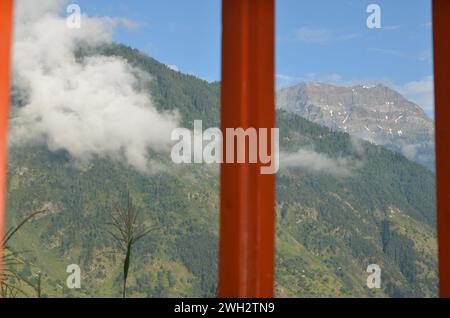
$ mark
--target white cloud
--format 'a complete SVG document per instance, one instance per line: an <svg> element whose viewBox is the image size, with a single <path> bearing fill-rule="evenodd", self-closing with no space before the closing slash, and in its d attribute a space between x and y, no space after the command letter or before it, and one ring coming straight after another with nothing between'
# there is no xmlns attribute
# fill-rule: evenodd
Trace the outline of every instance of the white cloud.
<svg viewBox="0 0 450 318"><path fill-rule="evenodd" d="M303 169L310 172L327 174L338 177L348 177L352 175L356 169L360 169L361 162L346 158L338 158L334 159L324 154L316 152L312 150L304 149L300 149L294 153L288 153L280 152L280 168L290 168L295 167Z"/></svg>
<svg viewBox="0 0 450 318"><path fill-rule="evenodd" d="M126 29L129 30L134 31L138 29L139 29L140 25L134 21L124 18L115 18L116 21Z"/></svg>
<svg viewBox="0 0 450 318"><path fill-rule="evenodd" d="M276 74L276 83L277 89L279 89L291 86L296 85L302 82L322 82L331 84L336 85L344 85L344 81L341 75L334 73L328 74L323 76L319 76L315 73L310 73L305 76L294 76L282 74Z"/></svg>
<svg viewBox="0 0 450 318"><path fill-rule="evenodd" d="M281 88L297 84L301 82L318 82L325 83L338 86L348 86L363 85L374 86L378 84L382 84L391 87L395 88L396 86L392 80L388 78L373 78L361 79L347 80L343 78L340 74L334 73L320 75L315 73L310 73L303 76L293 76L278 74L276 75L278 83L276 87Z"/></svg>
<svg viewBox="0 0 450 318"><path fill-rule="evenodd" d="M402 28L402 25L390 25L388 26L384 26L383 25L382 30L387 31L394 31L398 30Z"/></svg>
<svg viewBox="0 0 450 318"><path fill-rule="evenodd" d="M343 81L343 79L341 75L334 73L332 74L330 74L325 76L320 80L329 83L342 83Z"/></svg>
<svg viewBox="0 0 450 318"><path fill-rule="evenodd" d="M414 160L412 159L416 158L418 152L421 146L422 145L416 144L409 144L411 145L406 145L402 148L402 152L404 156L408 158Z"/></svg>
<svg viewBox="0 0 450 318"><path fill-rule="evenodd" d="M427 76L422 79L415 81L408 82L399 89L401 93L407 97L407 98L420 106L428 113L434 113L434 87L433 76Z"/></svg>
<svg viewBox="0 0 450 318"><path fill-rule="evenodd" d="M432 27L432 22L431 21L423 24L421 25L427 28L427 29L431 29Z"/></svg>
<svg viewBox="0 0 450 318"><path fill-rule="evenodd" d="M370 52L380 53L384 55L388 55L396 57L404 58L408 57L405 54L398 50L389 49L381 48L368 48L367 50Z"/></svg>
<svg viewBox="0 0 450 318"><path fill-rule="evenodd" d="M293 40L297 42L305 43L310 44L325 44L334 42L338 42L351 40L358 37L360 35L356 33L350 33L346 34L340 33L330 29L318 28L305 27L301 27L297 29L296 28Z"/></svg>
<svg viewBox="0 0 450 318"><path fill-rule="evenodd" d="M427 51L423 51L419 54L418 59L421 61L430 63L434 61L433 60L432 51L430 50L425 50Z"/></svg>
<svg viewBox="0 0 450 318"><path fill-rule="evenodd" d="M167 67L171 70L178 72L180 71L178 67L176 66L178 65L170 64L166 64Z"/></svg>
<svg viewBox="0 0 450 318"><path fill-rule="evenodd" d="M150 76L135 69L124 60L117 57L93 56L80 61L75 54L80 46L91 47L111 43L114 29L118 24L124 24L123 19L106 18L93 18L83 15L81 29L67 28L65 19L57 14L63 7L66 1L50 0L39 1L31 0L17 0L13 56L13 85L22 92L25 104L13 112L10 130L11 144L30 143L44 144L52 151L65 150L74 158L80 160L88 160L95 156L102 156L125 161L140 171L149 171L151 167L148 160L148 150L165 151L170 146L170 133L177 125L177 115L157 112L148 93L140 89L145 82L151 80Z"/></svg>
<svg viewBox="0 0 450 318"><path fill-rule="evenodd" d="M276 86L278 89L288 87L299 83L306 80L304 79L306 78L280 74L276 74Z"/></svg>

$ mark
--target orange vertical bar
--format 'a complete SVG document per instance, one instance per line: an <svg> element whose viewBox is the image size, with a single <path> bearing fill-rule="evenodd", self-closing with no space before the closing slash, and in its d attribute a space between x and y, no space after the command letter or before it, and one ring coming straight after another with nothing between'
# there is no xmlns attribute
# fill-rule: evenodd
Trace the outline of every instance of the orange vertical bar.
<svg viewBox="0 0 450 318"><path fill-rule="evenodd" d="M221 205L220 228L219 277L219 297L273 297L274 281L274 217L275 195L275 175L260 173L261 162L254 164L222 163L221 168ZM226 128L267 128L270 137L270 128L275 127L274 48L274 0L222 0L222 69L221 104L221 125L225 145L230 141L226 139ZM226 157L226 147L224 146L224 161Z"/></svg>
<svg viewBox="0 0 450 318"><path fill-rule="evenodd" d="M10 88L11 43L12 41L12 26L13 0L1 0L0 3L0 276L2 271L2 265L3 247L1 241L3 237L5 222L5 207L6 189L7 167L7 144L9 104Z"/></svg>
<svg viewBox="0 0 450 318"><path fill-rule="evenodd" d="M439 264L440 297L450 298L450 94L450 1L446 0L433 0L433 30L434 52L434 71L435 93L435 114L436 136L437 192Z"/></svg>

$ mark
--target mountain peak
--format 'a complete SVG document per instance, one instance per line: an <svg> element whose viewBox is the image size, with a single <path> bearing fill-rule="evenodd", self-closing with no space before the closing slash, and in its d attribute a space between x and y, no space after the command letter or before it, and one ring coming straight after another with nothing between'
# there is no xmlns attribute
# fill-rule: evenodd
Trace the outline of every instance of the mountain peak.
<svg viewBox="0 0 450 318"><path fill-rule="evenodd" d="M280 90L277 95L277 107L297 114L309 120L337 131L342 131L377 144L383 145L431 168L434 166L434 123L425 113L422 108L407 99L398 92L388 86L381 84L373 85L337 86L325 83L315 82L305 82L298 85Z"/></svg>

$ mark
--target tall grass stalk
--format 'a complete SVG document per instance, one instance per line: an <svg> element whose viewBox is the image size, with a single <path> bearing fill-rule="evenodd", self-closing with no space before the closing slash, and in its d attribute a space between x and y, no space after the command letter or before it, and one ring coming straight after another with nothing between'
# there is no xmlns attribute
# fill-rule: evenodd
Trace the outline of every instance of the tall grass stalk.
<svg viewBox="0 0 450 318"><path fill-rule="evenodd" d="M122 297L126 298L127 281L132 259L132 251L135 244L149 233L156 228L147 228L142 223L138 223L138 218L139 214L135 209L133 205L131 196L128 190L127 197L127 204L125 208L116 205L114 209L114 213L111 217L113 222L107 223L113 228L109 232L118 244L121 251L124 255L123 272L123 278Z"/></svg>
<svg viewBox="0 0 450 318"><path fill-rule="evenodd" d="M6 298L7 297L16 297L20 294L26 295L25 291L17 286L9 283L9 279L16 279L19 283L23 282L31 286L36 289L36 287L31 284L24 278L19 275L15 269L16 267L25 263L22 259L21 256L25 251L16 252L12 251L8 244L9 244L11 240L23 226L38 215L45 213L48 210L38 210L25 217L19 224L8 229L4 235L0 240L0 244L4 252L2 262L2 271L0 274L0 297Z"/></svg>

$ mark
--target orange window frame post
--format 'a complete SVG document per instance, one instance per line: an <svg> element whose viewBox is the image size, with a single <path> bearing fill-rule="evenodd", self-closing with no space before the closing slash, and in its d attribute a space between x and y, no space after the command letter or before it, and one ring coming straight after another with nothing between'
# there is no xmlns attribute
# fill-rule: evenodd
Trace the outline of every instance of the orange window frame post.
<svg viewBox="0 0 450 318"><path fill-rule="evenodd" d="M273 297L274 283L274 245L275 175L260 173L261 162L255 164L245 163L222 163L221 170L219 268L218 297ZM222 72L221 95L221 127L224 137L227 128L266 128L270 139L271 128L275 128L274 23L274 0L222 0ZM224 139L223 158L226 158L226 143L230 141Z"/></svg>
<svg viewBox="0 0 450 318"><path fill-rule="evenodd" d="M8 125L8 121L10 97L10 76L12 36L13 16L13 0L1 0L0 3L0 275L2 275L3 251L3 243L2 243L5 225L6 195L7 163Z"/></svg>
<svg viewBox="0 0 450 318"><path fill-rule="evenodd" d="M437 203L439 267L439 274L440 296L444 298L450 298L450 1L446 0L433 0L433 30L434 64L435 97L436 153Z"/></svg>

